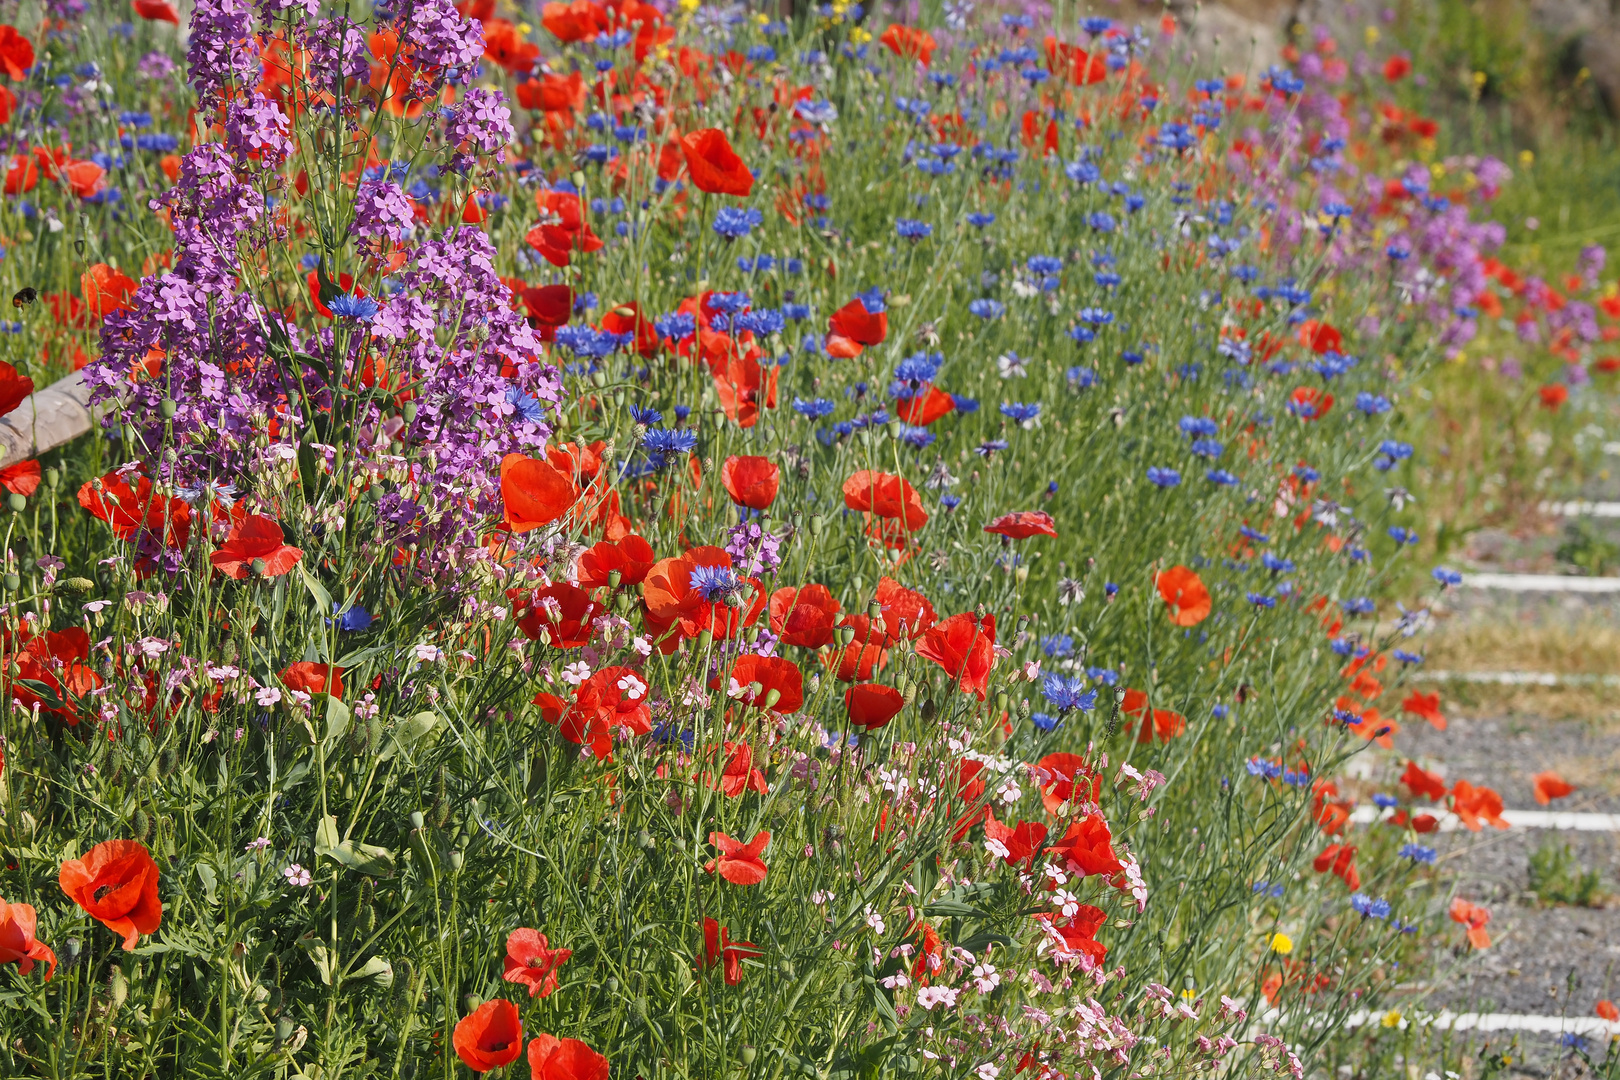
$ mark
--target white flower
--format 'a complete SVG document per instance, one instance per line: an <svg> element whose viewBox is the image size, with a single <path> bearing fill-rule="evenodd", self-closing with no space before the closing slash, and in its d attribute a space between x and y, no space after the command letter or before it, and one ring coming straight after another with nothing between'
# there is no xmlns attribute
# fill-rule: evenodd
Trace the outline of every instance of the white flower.
<svg viewBox="0 0 1620 1080"><path fill-rule="evenodd" d="M169 641L149 636L139 639L135 644L135 648L142 654L148 658L156 658L169 650L170 646Z"/></svg>
<svg viewBox="0 0 1620 1080"><path fill-rule="evenodd" d="M1022 670L1024 678L1028 681L1033 682L1038 680L1041 675L1041 666L1039 661L1032 660L1025 663Z"/></svg>
<svg viewBox="0 0 1620 1080"><path fill-rule="evenodd" d="M1017 378L1027 376L1027 370L1024 365L1022 359L1014 355L1002 355L997 358L997 365L1000 376L1004 379Z"/></svg>
<svg viewBox="0 0 1620 1080"><path fill-rule="evenodd" d="M93 614L98 614L104 609L112 604L111 600L98 599L87 602L83 606L83 610Z"/></svg>
<svg viewBox="0 0 1620 1080"><path fill-rule="evenodd" d="M957 989L941 986L929 986L918 990L917 1001L918 1006L930 1011L937 1005L943 1004L947 1008L955 1007L958 994Z"/></svg>
<svg viewBox="0 0 1620 1080"><path fill-rule="evenodd" d="M281 691L273 687L260 687L255 694L255 700L261 707L269 707L279 702L282 697Z"/></svg>
<svg viewBox="0 0 1620 1080"><path fill-rule="evenodd" d="M1000 1076L1000 1071L998 1067L989 1063L984 1063L977 1068L976 1074L980 1080L995 1080Z"/></svg>
<svg viewBox="0 0 1620 1080"><path fill-rule="evenodd" d="M590 666L582 661L576 661L565 666L560 674L564 682L572 686L578 686L590 678L591 672Z"/></svg>
<svg viewBox="0 0 1620 1080"><path fill-rule="evenodd" d="M1001 980L1001 975L992 963L984 963L973 967L972 976L976 987L980 993L989 993L997 987Z"/></svg>
<svg viewBox="0 0 1620 1080"><path fill-rule="evenodd" d="M1077 914L1080 905L1077 897L1064 889L1059 889L1052 896L1052 904L1058 908L1063 916L1071 917Z"/></svg>
<svg viewBox="0 0 1620 1080"><path fill-rule="evenodd" d="M876 934L883 935L887 930L881 913L875 911L869 903L865 908L865 922Z"/></svg>
<svg viewBox="0 0 1620 1080"><path fill-rule="evenodd" d="M985 846L987 851L994 857L1001 859L1006 859L1010 856L1010 851L1002 841L998 839L991 838L985 840Z"/></svg>
<svg viewBox="0 0 1620 1080"><path fill-rule="evenodd" d="M812 903L819 906L830 902L835 898L835 894L831 891L815 890L810 895Z"/></svg>
<svg viewBox="0 0 1620 1080"><path fill-rule="evenodd" d="M209 679L219 682L229 681L240 676L240 669L233 665L208 665L204 670Z"/></svg>
<svg viewBox="0 0 1620 1080"><path fill-rule="evenodd" d="M285 868L282 872L289 884L298 887L309 887L312 883L312 876L310 871L295 863Z"/></svg>
<svg viewBox="0 0 1620 1080"><path fill-rule="evenodd" d="M507 607L496 605L489 608L489 614L492 620L497 621L503 621L507 618L509 613Z"/></svg>
<svg viewBox="0 0 1620 1080"><path fill-rule="evenodd" d="M1005 782L998 790L998 795L1003 802L1010 805L1019 801L1022 797L1022 792L1014 777L1009 776Z"/></svg>
<svg viewBox="0 0 1620 1080"><path fill-rule="evenodd" d="M646 636L637 636L631 641L631 646L636 653L643 657L649 657L653 648L653 644L650 638Z"/></svg>
<svg viewBox="0 0 1620 1080"><path fill-rule="evenodd" d="M901 970L879 981L886 988L892 990L903 988L910 984L910 980L906 973Z"/></svg>
<svg viewBox="0 0 1620 1080"><path fill-rule="evenodd" d="M418 643L413 650L416 660L423 663L429 663L437 661L442 655L441 650L436 646L429 643Z"/></svg>
<svg viewBox="0 0 1620 1080"><path fill-rule="evenodd" d="M1054 885L1061 886L1067 883L1068 876L1062 868L1053 863L1047 863L1044 868L1047 877L1051 880Z"/></svg>
<svg viewBox="0 0 1620 1080"><path fill-rule="evenodd" d="M625 698L632 701L639 700L645 693L648 686L632 674L627 674L619 679L616 685L623 693Z"/></svg>

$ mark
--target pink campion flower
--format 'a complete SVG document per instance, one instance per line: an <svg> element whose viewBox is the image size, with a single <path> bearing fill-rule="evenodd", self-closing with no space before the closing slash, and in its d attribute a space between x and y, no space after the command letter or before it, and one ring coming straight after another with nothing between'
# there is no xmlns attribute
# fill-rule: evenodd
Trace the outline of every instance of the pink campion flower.
<svg viewBox="0 0 1620 1080"><path fill-rule="evenodd" d="M941 986L930 986L921 988L918 992L916 1001L918 1006L930 1011L937 1005L942 1005L947 1009L956 1007L959 991L954 988Z"/></svg>

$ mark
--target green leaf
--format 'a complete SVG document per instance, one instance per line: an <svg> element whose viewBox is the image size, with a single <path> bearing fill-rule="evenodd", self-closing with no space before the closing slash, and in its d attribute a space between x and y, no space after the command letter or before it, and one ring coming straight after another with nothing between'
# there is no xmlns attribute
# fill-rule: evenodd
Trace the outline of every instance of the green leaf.
<svg viewBox="0 0 1620 1080"><path fill-rule="evenodd" d="M301 577L306 587L313 597L319 607L322 617L330 617L334 611L334 606L330 594L310 572L302 559L297 564Z"/></svg>
<svg viewBox="0 0 1620 1080"><path fill-rule="evenodd" d="M217 902L216 894L217 886L217 873L214 867L208 863L198 862L196 866L196 872L202 884L206 902L210 906L214 906Z"/></svg>
<svg viewBox="0 0 1620 1080"><path fill-rule="evenodd" d="M395 724L389 745L380 753L380 760L388 760L400 752L409 750L425 740L431 741L430 737L435 735L440 725L438 715L429 711L423 711Z"/></svg>
<svg viewBox="0 0 1620 1080"><path fill-rule="evenodd" d="M316 855L327 857L340 864L361 873L375 877L389 877L394 873L395 860L392 851L379 846L364 844L354 840L340 840L335 815L326 815L321 820L316 831L314 841Z"/></svg>
<svg viewBox="0 0 1620 1080"><path fill-rule="evenodd" d="M336 696L327 695L325 732L322 742L328 754L335 744L349 729L352 717L350 709Z"/></svg>
<svg viewBox="0 0 1620 1080"><path fill-rule="evenodd" d="M307 952L315 966L323 984L328 986L332 985L333 966L331 954L325 945L315 938L313 930L299 939L297 944Z"/></svg>

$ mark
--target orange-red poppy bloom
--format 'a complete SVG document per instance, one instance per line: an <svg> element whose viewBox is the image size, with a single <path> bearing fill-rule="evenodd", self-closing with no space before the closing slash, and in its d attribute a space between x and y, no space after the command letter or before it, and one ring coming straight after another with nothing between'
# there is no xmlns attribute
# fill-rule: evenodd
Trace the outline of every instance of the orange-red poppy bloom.
<svg viewBox="0 0 1620 1080"><path fill-rule="evenodd" d="M1440 709L1440 697L1438 692L1427 694L1414 690L1402 703L1403 710L1419 716L1428 722L1437 730L1444 731L1447 727L1447 721Z"/></svg>
<svg viewBox="0 0 1620 1080"><path fill-rule="evenodd" d="M1357 851L1356 846L1333 843L1314 859L1313 866L1317 872L1328 872L1331 868L1332 873L1342 879L1350 890L1359 891L1362 883L1354 862Z"/></svg>
<svg viewBox="0 0 1620 1080"><path fill-rule="evenodd" d="M1175 626L1190 627L1199 624L1211 614L1212 602L1208 590L1197 574L1186 566L1177 565L1159 574L1156 583L1160 595L1168 607L1170 620Z"/></svg>
<svg viewBox="0 0 1620 1080"><path fill-rule="evenodd" d="M729 640L757 621L767 601L762 585L757 579L740 577L733 572L731 555L716 546L699 546L681 555L657 561L642 582L647 628L659 639L673 629L677 633L668 639L668 647L672 649L676 637L694 637L708 629L717 638ZM743 597L743 605L734 609L726 601L733 597Z"/></svg>
<svg viewBox="0 0 1620 1080"><path fill-rule="evenodd" d="M611 666L596 671L577 688L574 702L557 718L560 733L568 741L589 748L598 759L605 760L611 756L613 732L624 727L636 735L650 734L652 730L650 706L647 697L647 684L640 673L629 667ZM554 713L556 698L550 702L539 702L548 718Z"/></svg>
<svg viewBox="0 0 1620 1080"><path fill-rule="evenodd" d="M870 731L885 727L905 706L904 695L896 688L874 683L863 683L852 686L846 691L844 700L850 723Z"/></svg>
<svg viewBox="0 0 1620 1080"><path fill-rule="evenodd" d="M0 25L0 66L14 81L23 79L28 69L34 65L35 53L31 41L11 25Z"/></svg>
<svg viewBox="0 0 1620 1080"><path fill-rule="evenodd" d="M0 361L0 416L7 415L16 410L34 391L34 383L30 377L20 375L13 365Z"/></svg>
<svg viewBox="0 0 1620 1080"><path fill-rule="evenodd" d="M705 863L705 870L710 873L718 872L725 881L741 886L757 885L767 877L768 868L760 857L772 838L770 832L761 830L746 844L720 832L710 832L709 842L720 851L720 856Z"/></svg>
<svg viewBox="0 0 1620 1080"><path fill-rule="evenodd" d="M132 6L135 13L142 18L151 21L164 21L179 26L179 18L177 9L165 0L132 0Z"/></svg>
<svg viewBox="0 0 1620 1080"><path fill-rule="evenodd" d="M82 485L78 493L78 502L94 516L108 523L119 540L130 541L142 530L162 536L167 547L183 547L189 537L191 507L183 500L162 498L154 493L150 479L140 476L133 488L120 472L115 471Z"/></svg>
<svg viewBox="0 0 1620 1080"><path fill-rule="evenodd" d="M935 624L936 614L930 602L922 593L906 588L890 577L882 576L876 588L873 598L882 610L884 646L892 646L903 638L915 639Z"/></svg>
<svg viewBox="0 0 1620 1080"><path fill-rule="evenodd" d="M501 490L504 507L504 523L513 533L522 534L552 522L563 516L573 505L578 495L572 482L549 462L513 452L503 458L501 466Z"/></svg>
<svg viewBox="0 0 1620 1080"><path fill-rule="evenodd" d="M760 409L776 409L780 368L764 368L757 360L758 349L754 349L747 355L730 357L726 362L723 370L714 374L713 379L717 397L727 417L744 429L757 425Z"/></svg>
<svg viewBox="0 0 1620 1080"><path fill-rule="evenodd" d="M563 581L533 592L526 611L515 620L519 628L529 640L538 640L542 630L546 632L549 644L554 647L566 649L582 647L589 642L595 620L607 611L602 605L595 602L584 589Z"/></svg>
<svg viewBox="0 0 1620 1080"><path fill-rule="evenodd" d="M840 624L853 629L853 635L848 645L822 653L823 662L833 670L838 681L847 682L869 680L887 664L888 650L885 644L887 638L882 628L874 625L868 615L862 614L845 617Z"/></svg>
<svg viewBox="0 0 1620 1080"><path fill-rule="evenodd" d="M64 860L59 872L59 883L64 893L87 913L123 938L123 948L133 951L141 935L155 933L161 924L162 908L158 893L159 870L146 847L136 840L112 840L95 845L83 858Z"/></svg>
<svg viewBox="0 0 1620 1080"><path fill-rule="evenodd" d="M1477 787L1464 780L1458 780L1452 790L1452 809L1470 831L1480 831L1483 822L1499 829L1507 829L1510 825L1501 817L1503 802L1498 792L1486 787Z"/></svg>
<svg viewBox="0 0 1620 1080"><path fill-rule="evenodd" d="M1406 786L1414 798L1425 797L1435 801L1443 800L1448 789L1440 776L1422 769L1415 762L1410 760L1399 782Z"/></svg>
<svg viewBox="0 0 1620 1080"><path fill-rule="evenodd" d="M859 356L864 347L880 344L885 340L887 329L887 312L870 312L862 298L856 297L830 316L826 347L830 356L843 359Z"/></svg>
<svg viewBox="0 0 1620 1080"><path fill-rule="evenodd" d="M709 682L710 689L723 690L732 698L746 705L769 709L781 714L795 713L803 705L802 674L797 666L785 658L747 654L738 657L726 675L727 681L723 686L720 674Z"/></svg>
<svg viewBox="0 0 1620 1080"><path fill-rule="evenodd" d="M1303 386L1295 389L1291 394L1287 408L1289 412L1299 417L1303 420L1312 421L1319 419L1330 411L1334 403L1334 396L1315 387Z"/></svg>
<svg viewBox="0 0 1620 1080"><path fill-rule="evenodd" d="M299 548L286 544L281 526L274 519L250 514L231 528L223 545L210 556L211 564L232 579L245 580L254 571L265 577L277 577L290 572L299 562L303 553ZM254 563L260 563L262 568L255 570Z"/></svg>
<svg viewBox="0 0 1620 1080"><path fill-rule="evenodd" d="M572 950L564 948L551 949L546 935L533 929L524 927L513 931L508 935L503 977L506 981L527 986L531 997L547 997L558 988L558 968L572 956Z"/></svg>
<svg viewBox="0 0 1620 1080"><path fill-rule="evenodd" d="M917 62L928 68L937 45L932 35L925 30L909 27L896 23L887 27L879 39L882 44L898 57Z"/></svg>
<svg viewBox="0 0 1620 1080"><path fill-rule="evenodd" d="M995 663L995 620L993 615L978 616L972 613L961 613L939 622L927 631L916 648L917 654L940 665L964 693L972 693L981 701L985 700L989 675Z"/></svg>
<svg viewBox="0 0 1620 1080"><path fill-rule="evenodd" d="M874 470L858 470L847 479L842 488L846 506L853 510L872 514L877 517L900 522L906 532L915 532L926 524L929 516L923 507L919 495L909 482L902 477Z"/></svg>
<svg viewBox="0 0 1620 1080"><path fill-rule="evenodd" d="M1036 822L1019 822L1010 826L997 821L992 814L988 814L984 823L984 832L987 848L993 855L997 855L1010 865L1027 867L1040 852L1048 832L1047 825Z"/></svg>
<svg viewBox="0 0 1620 1080"><path fill-rule="evenodd" d="M541 21L543 26L564 44L592 39L601 31L608 29L610 21L606 12L602 7L587 0L574 0L570 3L552 2L544 4L541 10Z"/></svg>
<svg viewBox="0 0 1620 1080"><path fill-rule="evenodd" d="M1058 535L1053 518L1046 511L1018 511L1000 516L984 527L984 532L1000 535L1012 539L1023 539L1038 535L1042 535L1054 537Z"/></svg>
<svg viewBox="0 0 1620 1080"><path fill-rule="evenodd" d="M1563 384L1549 384L1539 387L1538 392L1541 406L1551 411L1556 411L1567 402L1569 395L1568 387Z"/></svg>
<svg viewBox="0 0 1620 1080"><path fill-rule="evenodd" d="M542 1034L528 1044L527 1058L531 1071L531 1080L609 1080L610 1068L607 1058L593 1050L582 1041L571 1038L558 1038L549 1034Z"/></svg>
<svg viewBox="0 0 1620 1080"><path fill-rule="evenodd" d="M1388 58L1383 66L1382 73L1385 80L1392 83L1401 80L1412 70L1412 65L1409 59L1403 56L1395 55Z"/></svg>
<svg viewBox="0 0 1620 1080"><path fill-rule="evenodd" d="M721 483L735 504L755 510L765 510L772 504L778 492L780 480L780 468L764 456L732 456L726 458L721 470Z"/></svg>
<svg viewBox="0 0 1620 1080"><path fill-rule="evenodd" d="M512 1002L497 998L486 1002L456 1024L453 1033L453 1047L463 1063L474 1072L481 1073L505 1066L516 1060L523 1051L523 1034L519 1011Z"/></svg>
<svg viewBox="0 0 1620 1080"><path fill-rule="evenodd" d="M1476 949L1484 949L1490 946L1490 937L1484 928L1490 921L1491 913L1485 908L1459 897L1453 899L1449 912L1450 918L1466 927L1466 934L1469 944Z"/></svg>
<svg viewBox="0 0 1620 1080"><path fill-rule="evenodd" d="M41 481L41 469L37 460L30 459L7 466L0 470L0 486L9 492L29 496L33 495Z"/></svg>
<svg viewBox="0 0 1620 1080"><path fill-rule="evenodd" d="M1084 970L1099 967L1106 956L1107 948L1095 939L1095 933L1107 923L1108 916L1103 910L1091 905L1081 904L1073 916L1063 917L1053 913L1042 913L1034 917L1047 924L1054 947L1054 958L1078 960Z"/></svg>
<svg viewBox="0 0 1620 1080"><path fill-rule="evenodd" d="M585 218L577 195L570 192L544 190L536 193L536 203L541 221L526 234L526 241L550 263L559 267L569 267L574 253L590 253L600 249L604 243L594 232Z"/></svg>
<svg viewBox="0 0 1620 1080"><path fill-rule="evenodd" d="M1594 1010L1596 1015L1605 1020L1612 1022L1620 1021L1620 1009L1612 1000L1604 999L1597 1002Z"/></svg>
<svg viewBox="0 0 1620 1080"><path fill-rule="evenodd" d="M742 979L741 960L762 955L761 951L751 942L730 940L729 931L712 918L704 918L704 956L702 967L707 969L722 964L724 982L728 985L738 985Z"/></svg>
<svg viewBox="0 0 1620 1080"><path fill-rule="evenodd" d="M840 604L822 584L812 583L799 588L783 587L772 594L769 601L771 629L784 644L819 650L832 642L840 611Z"/></svg>
<svg viewBox="0 0 1620 1080"><path fill-rule="evenodd" d="M1183 715L1170 710L1154 709L1149 713L1146 692L1128 688L1121 705L1122 712L1131 717L1142 719L1136 740L1140 744L1145 744L1157 739L1162 742L1167 742L1183 733L1186 727L1186 721Z"/></svg>
<svg viewBox="0 0 1620 1080"><path fill-rule="evenodd" d="M286 687L313 695L325 693L337 698L342 698L344 685L342 679L344 668L308 661L302 661L290 665L279 672L278 677Z"/></svg>
<svg viewBox="0 0 1620 1080"><path fill-rule="evenodd" d="M54 952L35 937L37 922L36 910L29 904L9 904L0 899L0 964L18 962L20 974L28 975L37 961L48 964L45 980L52 978L57 961Z"/></svg>
<svg viewBox="0 0 1620 1080"><path fill-rule="evenodd" d="M747 791L752 790L760 794L767 794L769 789L762 771L753 765L752 745L745 740L737 742L724 742L724 751L727 756L726 764L718 779L710 785L719 789L728 797L739 797Z"/></svg>
<svg viewBox="0 0 1620 1080"><path fill-rule="evenodd" d="M746 197L751 193L754 180L753 174L732 147L725 132L715 127L691 132L682 138L681 145L690 178L698 190L712 194L723 194Z"/></svg>
<svg viewBox="0 0 1620 1080"><path fill-rule="evenodd" d="M582 553L577 564L577 581L581 587L589 589L611 586L610 577L616 571L619 575L619 587L626 588L641 584L657 560L651 545L642 537L632 534L618 541L602 541Z"/></svg>
<svg viewBox="0 0 1620 1080"><path fill-rule="evenodd" d="M925 427L955 410L955 400L951 395L926 384L913 393L911 397L895 402L895 410L899 418L909 424Z"/></svg>
<svg viewBox="0 0 1620 1080"><path fill-rule="evenodd" d="M1533 778L1535 800L1539 805L1546 806L1554 799L1565 797L1576 789L1555 772L1546 771L1536 774Z"/></svg>
<svg viewBox="0 0 1620 1080"><path fill-rule="evenodd" d="M68 627L61 631L50 631L32 638L14 658L16 665L16 679L11 686L11 696L26 709L38 708L61 718L70 727L78 724L78 704L102 684L101 676L88 665L90 645L89 636L83 627ZM36 692L32 683L42 684L49 692L48 696Z"/></svg>
<svg viewBox="0 0 1620 1080"><path fill-rule="evenodd" d="M98 318L129 307L129 298L138 286L138 282L105 263L95 263L81 274L81 289L87 310Z"/></svg>
<svg viewBox="0 0 1620 1080"><path fill-rule="evenodd" d="M1092 813L1081 821L1071 823L1062 838L1046 851L1058 854L1067 870L1080 876L1120 874L1124 868L1113 849L1111 833L1105 820L1100 813Z"/></svg>
<svg viewBox="0 0 1620 1080"><path fill-rule="evenodd" d="M1042 801L1047 811L1055 816L1065 802L1079 801L1096 803L1100 800L1101 777L1096 775L1083 756L1061 752L1047 755L1037 762L1037 767L1052 774L1054 779L1042 788Z"/></svg>

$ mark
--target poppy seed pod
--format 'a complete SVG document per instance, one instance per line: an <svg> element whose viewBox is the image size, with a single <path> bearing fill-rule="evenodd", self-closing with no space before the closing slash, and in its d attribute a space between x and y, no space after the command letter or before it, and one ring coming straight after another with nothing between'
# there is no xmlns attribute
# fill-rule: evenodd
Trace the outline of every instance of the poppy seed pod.
<svg viewBox="0 0 1620 1080"><path fill-rule="evenodd" d="M422 811L413 811L409 816L410 825L413 830L422 830L425 826L425 819Z"/></svg>
<svg viewBox="0 0 1620 1080"><path fill-rule="evenodd" d="M809 528L813 537L820 537L825 525L825 520L823 516L819 514L815 514L810 517L809 522Z"/></svg>
<svg viewBox="0 0 1620 1080"><path fill-rule="evenodd" d="M61 471L55 467L51 467L44 471L44 478L48 486L54 490L60 486L61 480Z"/></svg>
<svg viewBox="0 0 1620 1080"><path fill-rule="evenodd" d="M160 401L160 414L165 419L173 419L178 410L177 403L171 398L166 397Z"/></svg>
<svg viewBox="0 0 1620 1080"><path fill-rule="evenodd" d="M11 509L16 512L21 512L25 510L27 505L27 497L18 492L11 492L8 497L8 503Z"/></svg>
<svg viewBox="0 0 1620 1080"><path fill-rule="evenodd" d="M767 709L773 708L780 700L782 695L780 690L774 688L767 692L763 700L763 707Z"/></svg>

